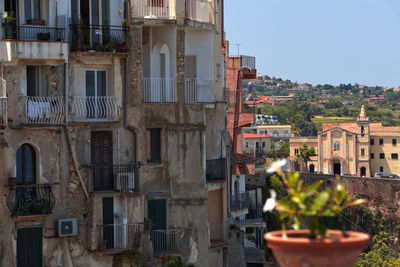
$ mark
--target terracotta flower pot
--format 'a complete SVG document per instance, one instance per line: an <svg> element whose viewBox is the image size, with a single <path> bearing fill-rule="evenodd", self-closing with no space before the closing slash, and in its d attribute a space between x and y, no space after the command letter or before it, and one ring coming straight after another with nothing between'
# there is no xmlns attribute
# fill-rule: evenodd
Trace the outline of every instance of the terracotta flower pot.
<svg viewBox="0 0 400 267"><path fill-rule="evenodd" d="M276 259L282 267L305 267L303 266L315 267L319 266L330 267L338 266L343 267L352 267L358 258L362 250L366 248L369 237L367 234L356 232L346 232L347 236L344 238L342 231L336 230L329 230L330 238L318 239L309 239L310 230L287 230L287 238L282 239L282 231L275 231L267 233L264 236L267 242L267 246L272 250Z"/></svg>

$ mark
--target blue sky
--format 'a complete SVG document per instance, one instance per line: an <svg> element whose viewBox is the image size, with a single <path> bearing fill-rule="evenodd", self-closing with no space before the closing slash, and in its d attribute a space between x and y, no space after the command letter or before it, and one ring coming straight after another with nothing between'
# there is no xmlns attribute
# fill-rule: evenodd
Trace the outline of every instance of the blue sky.
<svg viewBox="0 0 400 267"><path fill-rule="evenodd" d="M373 86L378 85L393 87L400 86L400 0L225 0L225 24L226 38L233 44L241 43L240 54L256 56L257 69L264 74L294 81L325 84L356 83ZM237 54L237 46L231 46L231 54Z"/></svg>

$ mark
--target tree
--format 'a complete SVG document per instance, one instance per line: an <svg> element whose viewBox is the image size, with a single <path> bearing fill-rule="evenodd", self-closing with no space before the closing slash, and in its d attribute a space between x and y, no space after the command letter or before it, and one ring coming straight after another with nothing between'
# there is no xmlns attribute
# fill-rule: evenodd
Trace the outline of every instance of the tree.
<svg viewBox="0 0 400 267"><path fill-rule="evenodd" d="M296 159L302 160L305 163L307 171L308 171L308 167L307 162L311 160L311 157L316 156L317 156L316 152L314 147L308 148L308 145L305 143L303 143L299 150L298 154L296 155Z"/></svg>

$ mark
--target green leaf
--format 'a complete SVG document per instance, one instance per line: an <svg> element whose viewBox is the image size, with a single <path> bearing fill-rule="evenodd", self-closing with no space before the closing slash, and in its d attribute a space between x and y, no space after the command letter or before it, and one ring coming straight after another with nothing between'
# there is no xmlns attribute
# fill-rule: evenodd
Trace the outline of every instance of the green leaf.
<svg viewBox="0 0 400 267"><path fill-rule="evenodd" d="M322 184L323 182L322 180L318 180L320 181L315 182L307 188L306 195L306 197L313 195L316 191Z"/></svg>
<svg viewBox="0 0 400 267"><path fill-rule="evenodd" d="M327 226L323 224L319 224L318 229L319 234L323 237L329 237L328 228Z"/></svg>
<svg viewBox="0 0 400 267"><path fill-rule="evenodd" d="M314 201L313 206L314 209L319 210L325 205L329 198L329 193L325 191L320 193L315 197Z"/></svg>

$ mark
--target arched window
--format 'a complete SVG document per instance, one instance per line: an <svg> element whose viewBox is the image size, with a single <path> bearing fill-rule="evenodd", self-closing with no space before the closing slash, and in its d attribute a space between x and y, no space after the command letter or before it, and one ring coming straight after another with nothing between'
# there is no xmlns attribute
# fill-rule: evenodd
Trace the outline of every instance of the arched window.
<svg viewBox="0 0 400 267"><path fill-rule="evenodd" d="M361 167L360 171L360 175L361 177L365 177L366 175L366 167Z"/></svg>
<svg viewBox="0 0 400 267"><path fill-rule="evenodd" d="M363 138L364 134L364 126L361 126L361 135Z"/></svg>
<svg viewBox="0 0 400 267"><path fill-rule="evenodd" d="M20 185L25 185L36 184L36 155L34 150L32 146L28 144L23 144L18 148L17 153L16 159L17 173L17 184Z"/></svg>
<svg viewBox="0 0 400 267"><path fill-rule="evenodd" d="M315 165L314 164L310 164L309 167L309 171L312 173L316 172L315 171Z"/></svg>

